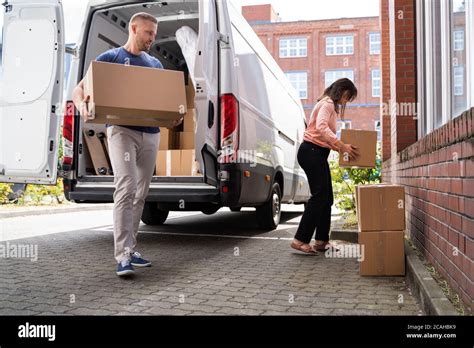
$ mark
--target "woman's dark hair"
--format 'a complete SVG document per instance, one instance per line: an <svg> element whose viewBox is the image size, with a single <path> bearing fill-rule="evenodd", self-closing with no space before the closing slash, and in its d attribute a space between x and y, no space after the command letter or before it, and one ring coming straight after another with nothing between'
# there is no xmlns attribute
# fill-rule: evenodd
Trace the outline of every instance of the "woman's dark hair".
<svg viewBox="0 0 474 348"><path fill-rule="evenodd" d="M340 114L342 119L345 111L345 105L340 106L340 102L343 96L346 91L349 93L349 97L348 101L351 102L357 97L357 88L351 80L347 78L341 78L332 83L329 87L325 89L324 93L318 98L318 102L322 100L323 98L328 97L334 102L335 108L336 113Z"/></svg>

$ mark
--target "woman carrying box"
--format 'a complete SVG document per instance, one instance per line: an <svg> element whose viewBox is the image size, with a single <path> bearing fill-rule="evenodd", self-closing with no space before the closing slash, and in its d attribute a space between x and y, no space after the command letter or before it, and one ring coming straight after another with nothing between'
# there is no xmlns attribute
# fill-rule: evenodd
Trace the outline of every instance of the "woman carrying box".
<svg viewBox="0 0 474 348"><path fill-rule="evenodd" d="M307 176L311 192L311 197L308 202L291 247L306 254L314 254L318 251L324 251L332 247L329 243L329 234L331 222L331 207L334 202L331 175L328 161L328 157L331 150L339 151L340 155L347 156L351 159L355 159L359 154L357 147L350 144L345 144L336 137L337 116L343 120L346 104L353 101L357 96L357 88L350 79L344 78L336 81L327 88L319 99L310 117L309 123L304 135L304 140L298 151L298 162L305 172ZM309 244L316 229L315 245Z"/></svg>

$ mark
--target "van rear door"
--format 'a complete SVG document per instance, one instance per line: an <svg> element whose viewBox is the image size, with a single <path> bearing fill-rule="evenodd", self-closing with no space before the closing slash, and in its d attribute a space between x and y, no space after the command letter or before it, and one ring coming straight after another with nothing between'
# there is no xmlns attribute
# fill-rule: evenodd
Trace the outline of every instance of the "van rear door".
<svg viewBox="0 0 474 348"><path fill-rule="evenodd" d="M219 73L218 51L219 49L219 34L218 29L216 4L215 0L199 0L199 5L200 21L198 42L199 52L196 57L195 67L196 95L195 101L197 106L196 108L200 113L197 120L196 153L197 160L201 163L202 159L201 149L206 145L213 151L217 152L219 150L218 139L218 128L219 122L217 113L219 100L218 95Z"/></svg>
<svg viewBox="0 0 474 348"><path fill-rule="evenodd" d="M21 183L56 184L59 143L59 130L62 118L62 100L64 61L64 24L61 0L8 0L3 3L4 9L3 46L3 73L0 106L0 182Z"/></svg>

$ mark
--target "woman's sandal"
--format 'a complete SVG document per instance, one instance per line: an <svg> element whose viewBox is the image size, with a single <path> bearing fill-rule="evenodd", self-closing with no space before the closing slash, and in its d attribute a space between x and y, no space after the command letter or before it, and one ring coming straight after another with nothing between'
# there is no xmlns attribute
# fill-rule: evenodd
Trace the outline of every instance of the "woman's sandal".
<svg viewBox="0 0 474 348"><path fill-rule="evenodd" d="M316 251L320 252L324 252L330 249L332 249L333 252L339 252L340 250L340 249L328 242L323 242L322 244L318 244L316 243L312 245L313 250L316 252Z"/></svg>
<svg viewBox="0 0 474 348"><path fill-rule="evenodd" d="M305 254L311 255L315 255L316 254L315 250L313 250L312 246L306 243L301 242L295 239L294 239L291 244L291 248L292 248L301 252Z"/></svg>

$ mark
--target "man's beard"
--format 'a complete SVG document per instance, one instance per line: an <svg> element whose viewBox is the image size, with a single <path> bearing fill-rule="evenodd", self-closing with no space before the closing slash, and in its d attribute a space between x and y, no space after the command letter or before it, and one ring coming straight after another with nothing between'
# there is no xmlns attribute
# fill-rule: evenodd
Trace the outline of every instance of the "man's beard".
<svg viewBox="0 0 474 348"><path fill-rule="evenodd" d="M147 52L147 54L150 50L151 48L151 44L149 48L146 43L139 41L137 41L137 45L140 50L140 51Z"/></svg>

